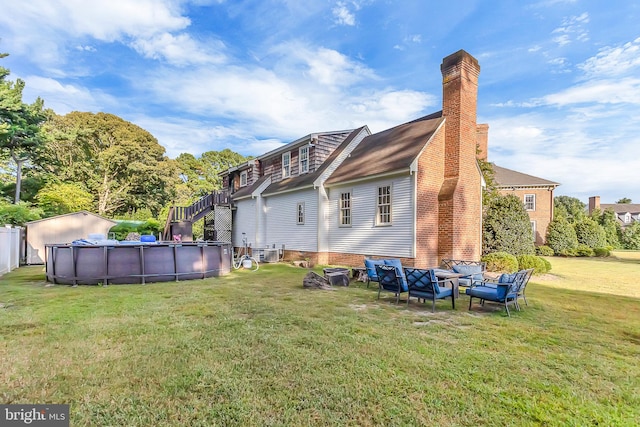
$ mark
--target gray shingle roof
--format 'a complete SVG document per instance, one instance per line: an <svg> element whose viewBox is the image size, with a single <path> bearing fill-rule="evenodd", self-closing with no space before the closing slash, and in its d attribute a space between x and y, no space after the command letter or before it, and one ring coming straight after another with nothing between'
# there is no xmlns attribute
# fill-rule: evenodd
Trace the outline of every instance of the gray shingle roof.
<svg viewBox="0 0 640 427"><path fill-rule="evenodd" d="M492 164L494 172L494 178L499 187L516 187L521 186L525 187L544 186L551 186L555 187L561 184L541 178L519 172L505 168Z"/></svg>
<svg viewBox="0 0 640 427"><path fill-rule="evenodd" d="M640 213L640 204L634 204L628 203L630 204L600 204L601 211L609 208L618 214L622 214L627 213L635 214Z"/></svg>
<svg viewBox="0 0 640 427"><path fill-rule="evenodd" d="M311 186L313 183L331 164L335 159L347 146L364 128L364 126L352 131L345 139L328 157L321 165L318 169L313 172L292 177L273 183L266 188L263 192L265 195L298 189Z"/></svg>
<svg viewBox="0 0 640 427"><path fill-rule="evenodd" d="M438 128L444 119L441 111L418 119L366 137L351 153L349 157L345 160L327 180L326 184L334 184L351 181L357 179L388 173L409 168L412 163Z"/></svg>

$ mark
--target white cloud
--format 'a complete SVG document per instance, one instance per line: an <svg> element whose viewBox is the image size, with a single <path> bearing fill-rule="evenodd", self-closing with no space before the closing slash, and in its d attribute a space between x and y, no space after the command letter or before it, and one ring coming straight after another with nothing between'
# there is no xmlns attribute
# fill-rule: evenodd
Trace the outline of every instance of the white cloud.
<svg viewBox="0 0 640 427"><path fill-rule="evenodd" d="M171 36L171 33L182 31L190 25L190 19L181 15L180 2L172 0L138 0L134 2L126 1L96 0L89 2L81 0L32 0L28 2L9 2L3 5L3 12L0 16L0 23L5 29L5 39L9 41L11 51L17 53L29 52L35 61L42 66L56 66L65 62L66 58L65 45L67 39L85 40L90 39L107 43L118 42L133 46L148 57L165 59L179 63L185 63L188 54L194 54L195 60L208 62L212 58L204 58L204 49L187 35ZM91 49L83 49L89 51L95 51L95 46ZM33 27L37 27L39 31L33 31ZM79 47L88 46L85 42Z"/></svg>
<svg viewBox="0 0 640 427"><path fill-rule="evenodd" d="M157 138L161 145L166 148L166 155L171 158L175 158L182 153L190 153L197 157L207 151L229 149L244 155L255 155L270 151L280 146L287 141L272 138L258 139L248 131L247 127L236 124L230 125L222 125L204 120L198 120L174 118L160 118L145 116L135 116L128 119L148 131ZM185 129L188 129L188 135L185 135Z"/></svg>
<svg viewBox="0 0 640 427"><path fill-rule="evenodd" d="M573 16L564 19L560 27L553 30L551 34L559 34L552 40L560 46L567 45L575 40L585 42L589 40L589 32L583 27L590 22L589 14L585 12L577 16Z"/></svg>
<svg viewBox="0 0 640 427"><path fill-rule="evenodd" d="M562 106L585 103L618 104L622 103L635 104L640 104L640 79L636 78L625 78L618 80L594 80L585 82L556 93L548 95L542 98L545 103Z"/></svg>
<svg viewBox="0 0 640 427"><path fill-rule="evenodd" d="M597 55L587 60L579 66L588 76L606 76L613 77L623 75L637 68L640 68L640 37L632 41L621 46L611 47L606 47L600 50Z"/></svg>
<svg viewBox="0 0 640 427"><path fill-rule="evenodd" d="M92 111L94 112L103 111L110 106L115 106L119 103L111 96L101 92L92 92L83 87L69 84L63 84L54 79L37 76L27 76L23 78L25 82L24 99L28 102L38 97L38 96L45 100L45 108L51 108L58 114L64 115L72 111Z"/></svg>
<svg viewBox="0 0 640 427"><path fill-rule="evenodd" d="M342 2L338 2L332 11L334 18L334 22L339 25L355 26L355 14L350 11L347 7L346 3Z"/></svg>
<svg viewBox="0 0 640 427"><path fill-rule="evenodd" d="M220 63L225 61L225 56L217 51L223 50L224 46L222 42L214 40L208 43L206 48L202 45L197 43L187 34L180 34L176 36L169 33L162 33L146 39L142 38L136 40L131 43L134 48L145 57L155 59L165 59L169 64L180 66L195 64Z"/></svg>
<svg viewBox="0 0 640 427"><path fill-rule="evenodd" d="M390 88L372 89L371 83L379 79L372 70L336 51L320 47L309 47L296 42L273 49L272 56L276 62L271 69L252 66L214 66L185 70L179 79L171 79L172 70L151 73L141 79L132 82L155 96L154 103L171 103L177 111L186 112L200 116L206 121L208 117L221 117L230 123L229 127L242 126L247 134L286 140L293 139L311 132L353 128L368 124L372 130L381 130L415 118L424 113L426 108L436 104L436 97L422 92Z"/></svg>

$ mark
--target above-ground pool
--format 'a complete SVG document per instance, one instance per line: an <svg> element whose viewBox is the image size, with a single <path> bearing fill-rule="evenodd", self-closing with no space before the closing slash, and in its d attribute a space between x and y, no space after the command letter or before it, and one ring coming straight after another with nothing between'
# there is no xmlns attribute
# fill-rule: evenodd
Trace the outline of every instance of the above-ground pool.
<svg viewBox="0 0 640 427"><path fill-rule="evenodd" d="M232 249L230 243L216 242L149 243L139 242L129 242L125 244L82 245L62 244L46 244L46 280L56 284L126 284L200 279L222 275L230 272L232 263Z"/></svg>

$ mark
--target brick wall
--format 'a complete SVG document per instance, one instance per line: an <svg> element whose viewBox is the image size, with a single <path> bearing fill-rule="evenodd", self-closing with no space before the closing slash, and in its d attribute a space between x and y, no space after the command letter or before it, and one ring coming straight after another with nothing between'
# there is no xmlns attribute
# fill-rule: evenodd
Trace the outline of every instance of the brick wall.
<svg viewBox="0 0 640 427"><path fill-rule="evenodd" d="M445 137L444 130L442 127L434 136L419 158L416 180L417 189L416 194L416 267L423 268L439 265L440 260L438 248L439 222L439 215L438 194L443 182L444 170L444 145Z"/></svg>
<svg viewBox="0 0 640 427"><path fill-rule="evenodd" d="M535 244L542 245L546 243L546 235L549 224L553 218L553 191L551 188L523 189L516 188L514 189L502 189L498 192L503 195L514 195L524 202L525 195L530 194L535 194L535 211L527 211L531 221L536 221L536 235Z"/></svg>
<svg viewBox="0 0 640 427"><path fill-rule="evenodd" d="M481 254L481 175L476 163L477 131L476 115L477 107L477 87L480 68L476 59L463 50L444 58L441 68L443 79L443 113L445 119L444 180L438 195L439 206L438 258L479 259Z"/></svg>
<svg viewBox="0 0 640 427"><path fill-rule="evenodd" d="M477 158L481 160L487 161L488 157L488 140L489 124L477 124L476 131Z"/></svg>

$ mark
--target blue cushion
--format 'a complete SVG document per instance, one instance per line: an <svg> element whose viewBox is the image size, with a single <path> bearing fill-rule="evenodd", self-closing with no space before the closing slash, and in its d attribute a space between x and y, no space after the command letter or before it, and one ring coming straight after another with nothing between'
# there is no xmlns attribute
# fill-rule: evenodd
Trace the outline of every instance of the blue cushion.
<svg viewBox="0 0 640 427"><path fill-rule="evenodd" d="M432 287L428 285L433 284L433 289L437 295L439 292L439 288L437 284L437 278L433 272L433 270L428 270L413 268L407 268L404 270L408 285L410 283L412 291L416 291L422 293L428 293L430 296Z"/></svg>
<svg viewBox="0 0 640 427"><path fill-rule="evenodd" d="M517 273L510 274L506 273L503 273L499 278L498 283L513 283L515 280Z"/></svg>
<svg viewBox="0 0 640 427"><path fill-rule="evenodd" d="M375 265L384 265L384 260L365 259L364 262L365 266L367 270L367 274L370 280L377 281L378 277L376 272Z"/></svg>
<svg viewBox="0 0 640 427"><path fill-rule="evenodd" d="M410 294L412 297L428 299L432 299L433 298L433 294L429 292L423 291L421 291L411 290ZM452 295L452 289L450 288L440 288L440 292L436 293L436 295L435 295L437 299L449 297Z"/></svg>
<svg viewBox="0 0 640 427"><path fill-rule="evenodd" d="M396 273L401 279L402 290L406 292L407 290L408 292L408 286L407 282L401 262L399 259L385 259L383 264L396 267Z"/></svg>
<svg viewBox="0 0 640 427"><path fill-rule="evenodd" d="M467 278L459 278L458 280L459 286L463 286L467 287L471 286L471 279Z"/></svg>
<svg viewBox="0 0 640 427"><path fill-rule="evenodd" d="M453 265L453 271L457 273L462 274L466 276L471 276L473 282L478 281L482 281L484 278L482 272L482 266L478 265ZM463 286L470 286L469 279L460 279L459 284Z"/></svg>
<svg viewBox="0 0 640 427"><path fill-rule="evenodd" d="M466 294L474 297L483 299L491 301L503 302L507 295L508 285L499 285L496 287L478 286L470 288L466 290ZM510 297L515 297L515 293L511 292Z"/></svg>

